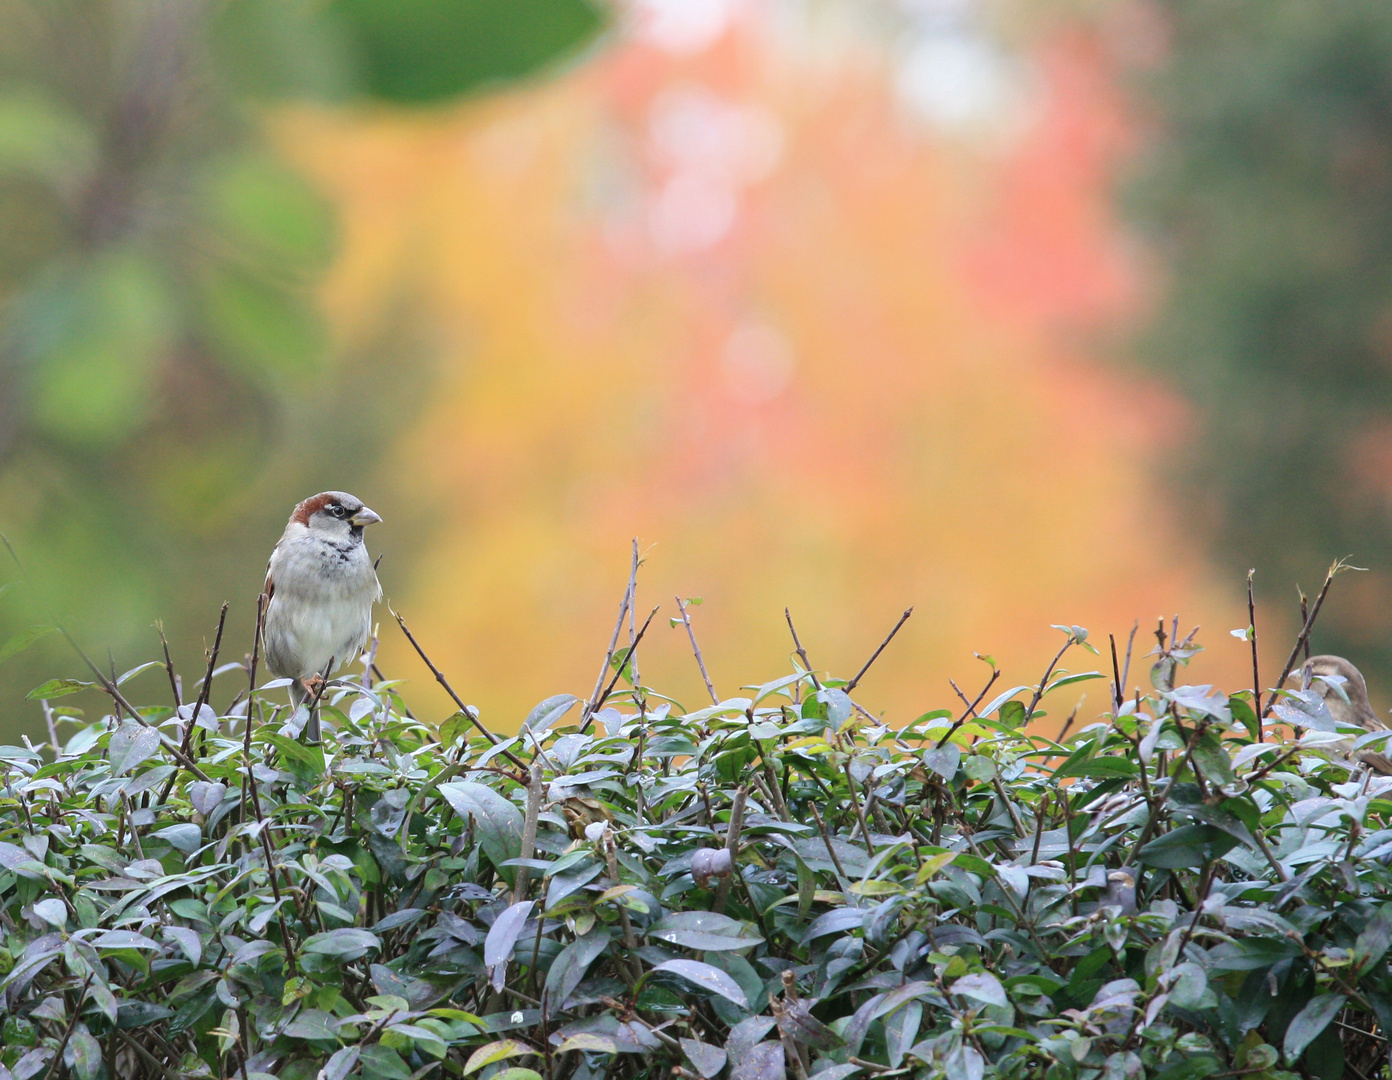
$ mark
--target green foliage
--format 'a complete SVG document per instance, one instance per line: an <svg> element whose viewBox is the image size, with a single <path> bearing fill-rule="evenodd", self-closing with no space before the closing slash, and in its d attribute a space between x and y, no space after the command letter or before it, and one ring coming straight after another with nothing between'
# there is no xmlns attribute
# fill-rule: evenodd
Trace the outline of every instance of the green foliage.
<svg viewBox="0 0 1392 1080"><path fill-rule="evenodd" d="M1164 298L1141 343L1143 354L1173 377L1196 411L1203 435L1163 463L1188 481L1181 505L1212 538L1223 563L1239 572L1262 566L1256 586L1295 618L1291 582L1312 580L1331 554L1353 552L1384 579L1392 563L1386 435L1392 407L1388 297L1392 282L1392 8L1371 0L1335 0L1314 6L1298 0L1164 0L1155 7L1167 42L1162 63L1140 80L1148 141L1129 197L1163 267ZM1330 650L1350 657L1370 674L1392 675L1392 616L1385 601L1350 609L1336 607L1323 618Z"/></svg>
<svg viewBox="0 0 1392 1080"><path fill-rule="evenodd" d="M243 665L222 668L207 704L131 705L137 669L104 686L119 712L96 719L52 705L53 742L4 748L0 808L0 1067L32 1078L61 1056L70 1076L178 1076L559 1078L693 1076L750 1079L896 1073L930 1080L1254 1077L1386 1075L1380 1032L1392 1024L1392 784L1319 752L1343 737L1317 695L1289 689L1274 699L1282 718L1307 730L1299 742L1252 738L1250 690L1231 696L1173 681L1195 649L1190 640L1168 650L1162 637L1154 694L1130 699L1061 742L1028 732L1043 697L1080 676L1057 667L972 711L933 710L899 731L866 714L843 689L800 668L710 707L689 711L639 685L591 708L569 694L542 701L517 736L492 743L456 713L437 730L405 713L393 683L336 683L321 704L325 743L305 746L274 682L247 699ZM1063 655L1087 643L1080 628L1064 627ZM1389 737L1359 733L1359 748Z"/></svg>

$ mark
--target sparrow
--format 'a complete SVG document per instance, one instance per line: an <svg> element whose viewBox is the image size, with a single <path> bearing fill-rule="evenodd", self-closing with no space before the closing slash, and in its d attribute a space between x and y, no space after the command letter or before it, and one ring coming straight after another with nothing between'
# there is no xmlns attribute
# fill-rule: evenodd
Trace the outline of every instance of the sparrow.
<svg viewBox="0 0 1392 1080"><path fill-rule="evenodd" d="M370 639L373 604L382 597L380 584L364 543L364 528L382 519L355 496L341 491L326 491L307 498L295 507L283 534L270 555L264 589L266 599L262 643L267 666L275 676L292 679L289 696L297 708L318 687L320 676L352 661ZM319 741L318 711L314 709L304 728L309 742Z"/></svg>
<svg viewBox="0 0 1392 1080"><path fill-rule="evenodd" d="M1305 685L1323 699L1330 715L1337 723L1358 726L1369 732L1389 730L1388 725L1381 720L1371 706L1364 677L1354 665L1342 657L1331 655L1318 655L1307 660L1303 670ZM1392 776L1392 761L1384 754L1368 748L1353 754L1358 761L1380 774ZM1329 747L1346 755L1354 752L1353 739Z"/></svg>

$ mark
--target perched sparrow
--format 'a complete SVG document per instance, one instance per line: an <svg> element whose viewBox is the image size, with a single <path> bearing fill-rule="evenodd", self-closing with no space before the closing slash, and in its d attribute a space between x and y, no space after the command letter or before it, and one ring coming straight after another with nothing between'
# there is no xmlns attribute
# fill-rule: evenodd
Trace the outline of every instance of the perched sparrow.
<svg viewBox="0 0 1392 1080"><path fill-rule="evenodd" d="M1303 668L1305 685L1322 698L1330 715L1337 723L1358 726L1370 732L1389 730L1388 726L1380 719L1371 706L1364 677L1354 665L1342 657L1331 655L1320 655L1309 659ZM1385 754L1366 748L1355 754L1356 759L1382 775L1392 775L1392 762ZM1329 747L1346 755L1353 752L1353 739Z"/></svg>
<svg viewBox="0 0 1392 1080"><path fill-rule="evenodd" d="M370 638L372 604L381 597L381 588L363 540L364 527L382 519L353 495L329 490L299 502L271 555L264 590L268 600L264 618L263 643L266 665L274 675L294 679L290 687L291 701L298 706L327 669L336 669L354 659ZM306 722L305 733L310 742L319 741L318 711Z"/></svg>

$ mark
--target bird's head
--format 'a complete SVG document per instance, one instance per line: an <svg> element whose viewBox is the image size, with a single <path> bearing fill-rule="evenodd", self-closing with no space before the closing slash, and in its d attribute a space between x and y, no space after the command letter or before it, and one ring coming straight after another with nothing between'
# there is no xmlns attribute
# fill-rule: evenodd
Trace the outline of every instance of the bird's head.
<svg viewBox="0 0 1392 1080"><path fill-rule="evenodd" d="M361 540L364 527L381 520L380 516L366 506L356 496L340 491L328 491L314 495L298 504L291 516L291 522L303 525L311 531L327 538Z"/></svg>
<svg viewBox="0 0 1392 1080"><path fill-rule="evenodd" d="M1357 724L1371 730L1380 729L1384 726L1371 707L1365 680L1360 671L1345 658L1332 655L1319 655L1309 659L1304 666L1304 681L1307 687L1322 698L1336 721Z"/></svg>

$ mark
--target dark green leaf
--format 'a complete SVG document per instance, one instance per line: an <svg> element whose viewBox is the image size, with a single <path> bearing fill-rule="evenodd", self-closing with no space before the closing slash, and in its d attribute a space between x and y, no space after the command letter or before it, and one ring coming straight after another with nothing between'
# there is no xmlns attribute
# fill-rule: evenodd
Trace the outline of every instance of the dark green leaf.
<svg viewBox="0 0 1392 1080"><path fill-rule="evenodd" d="M1324 993L1316 996L1297 1014L1287 1027L1283 1045L1283 1052L1288 1065L1293 1066L1307 1047L1330 1023L1342 1008L1347 1000L1346 994Z"/></svg>

